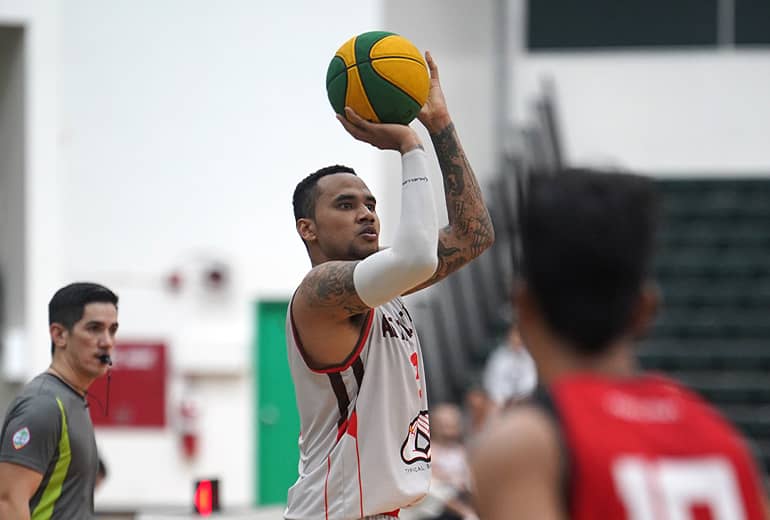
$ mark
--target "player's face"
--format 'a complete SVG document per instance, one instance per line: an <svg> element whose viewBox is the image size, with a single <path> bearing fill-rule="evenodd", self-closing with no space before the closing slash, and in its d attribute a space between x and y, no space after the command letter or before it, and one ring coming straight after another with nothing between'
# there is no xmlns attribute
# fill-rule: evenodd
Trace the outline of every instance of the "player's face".
<svg viewBox="0 0 770 520"><path fill-rule="evenodd" d="M316 201L314 222L317 245L325 260L356 260L365 258L379 249L380 222L376 212L376 200L362 180L353 174L339 173L326 176L319 179L317 187L319 193Z"/></svg>
<svg viewBox="0 0 770 520"><path fill-rule="evenodd" d="M65 332L66 347L63 353L68 359L71 366L87 377L94 378L101 376L107 371L108 366L99 360L99 356L106 354L111 355L114 347L116 334L118 327L116 307L112 303L93 302L85 305L82 318L74 324L71 330Z"/></svg>

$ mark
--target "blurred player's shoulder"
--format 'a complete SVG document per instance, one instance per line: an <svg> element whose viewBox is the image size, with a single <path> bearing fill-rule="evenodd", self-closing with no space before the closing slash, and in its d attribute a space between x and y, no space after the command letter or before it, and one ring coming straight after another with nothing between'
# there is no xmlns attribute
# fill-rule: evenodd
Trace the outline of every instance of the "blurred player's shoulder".
<svg viewBox="0 0 770 520"><path fill-rule="evenodd" d="M527 447L531 449L544 448L552 439L556 444L558 440L558 426L552 414L537 401L529 399L506 404L495 417L491 417L471 446L473 452L486 446L498 444L502 454L506 452L506 448L515 450L521 447Z"/></svg>
<svg viewBox="0 0 770 520"><path fill-rule="evenodd" d="M521 403L505 410L497 417L491 420L484 430L478 434L471 446L469 460L480 516L491 519L506 518L513 512L521 518L559 518L560 501L556 494L559 487L563 462L557 425L553 416L540 406L532 403Z"/></svg>
<svg viewBox="0 0 770 520"><path fill-rule="evenodd" d="M559 469L560 451L558 427L552 415L538 405L531 403L521 403L515 406L508 407L495 418L491 418L488 424L478 435L470 447L470 464L478 470L488 474L493 478L516 478L515 473L529 474L533 471L557 474Z"/></svg>

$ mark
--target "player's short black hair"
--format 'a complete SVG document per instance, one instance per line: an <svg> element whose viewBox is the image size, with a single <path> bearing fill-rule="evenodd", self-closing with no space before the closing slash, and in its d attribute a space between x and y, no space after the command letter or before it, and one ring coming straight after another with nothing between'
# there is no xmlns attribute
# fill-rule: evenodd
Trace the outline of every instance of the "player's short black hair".
<svg viewBox="0 0 770 520"><path fill-rule="evenodd" d="M295 221L301 218L313 218L315 209L315 204L317 196L317 184L320 179L328 175L339 173L348 173L356 175L355 169L342 165L332 165L320 169L310 174L297 184L293 196L293 206Z"/></svg>
<svg viewBox="0 0 770 520"><path fill-rule="evenodd" d="M89 282L76 282L62 287L54 294L49 303L49 325L57 322L69 330L82 318L85 305L95 302L102 303L112 303L117 309L118 297L113 291L102 285ZM52 342L52 355L54 351L54 346Z"/></svg>
<svg viewBox="0 0 770 520"><path fill-rule="evenodd" d="M583 354L599 353L627 331L633 311L644 282L651 274L659 207L657 190L651 179L632 174L584 169L567 169L552 175L540 174L531 176L520 208L522 257L521 274L550 327Z"/></svg>

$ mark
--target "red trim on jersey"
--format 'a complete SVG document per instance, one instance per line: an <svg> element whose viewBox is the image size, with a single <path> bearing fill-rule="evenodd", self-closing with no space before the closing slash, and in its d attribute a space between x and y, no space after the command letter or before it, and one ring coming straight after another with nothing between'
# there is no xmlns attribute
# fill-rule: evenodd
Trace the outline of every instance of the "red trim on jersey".
<svg viewBox="0 0 770 520"><path fill-rule="evenodd" d="M362 479L361 476L361 467L359 451L359 444L357 435L353 435L356 440L356 453L357 461L358 477L359 491L360 513L361 518L364 518L363 507ZM351 417L350 426L357 434L357 421L355 411L354 411Z"/></svg>
<svg viewBox="0 0 770 520"><path fill-rule="evenodd" d="M382 513L383 515L398 518L400 511L400 509L396 509L396 510L384 513Z"/></svg>
<svg viewBox="0 0 770 520"><path fill-rule="evenodd" d="M346 433L357 439L357 414L355 409L351 412L351 416L343 422L338 426L338 431L336 440L339 441L342 436Z"/></svg>
<svg viewBox="0 0 770 520"><path fill-rule="evenodd" d="M350 417L347 422L349 423L347 429L347 433L356 438L357 438L357 413L355 409L352 412Z"/></svg>
<svg viewBox="0 0 770 520"><path fill-rule="evenodd" d="M338 425L338 431L336 439L337 443L345 433L347 431L348 425L348 420L345 421Z"/></svg>
<svg viewBox="0 0 770 520"><path fill-rule="evenodd" d="M327 472L324 485L324 494L325 516L326 520L328 520L329 515L328 514L328 480L330 473L330 456L327 456Z"/></svg>
<svg viewBox="0 0 770 520"><path fill-rule="evenodd" d="M367 314L364 325L358 340L354 348L349 355L341 364L318 369L311 367L311 362L302 344L294 321L292 305L293 298L289 305L289 314L292 333L297 348L308 369L316 373L325 374L344 371L351 367L362 351L369 336L372 326L374 315L374 310L370 309Z"/></svg>

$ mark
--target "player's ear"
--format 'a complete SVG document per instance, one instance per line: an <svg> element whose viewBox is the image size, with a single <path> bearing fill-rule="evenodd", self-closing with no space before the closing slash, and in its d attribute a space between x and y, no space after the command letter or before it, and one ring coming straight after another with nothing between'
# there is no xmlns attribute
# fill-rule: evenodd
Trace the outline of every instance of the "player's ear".
<svg viewBox="0 0 770 520"><path fill-rule="evenodd" d="M51 340L56 348L64 347L66 345L67 339L69 332L66 327L59 323L53 323L49 325L49 329Z"/></svg>
<svg viewBox="0 0 770 520"><path fill-rule="evenodd" d="M519 314L519 321L521 318L521 312L528 313L532 311L531 307L533 304L532 298L525 281L519 278L514 280L512 288L512 293L511 295L513 307Z"/></svg>
<svg viewBox="0 0 770 520"><path fill-rule="evenodd" d="M642 286L635 310L632 317L631 326L631 332L633 336L638 338L644 336L652 325L659 309L661 298L661 292L659 287L654 281L647 281Z"/></svg>
<svg viewBox="0 0 770 520"><path fill-rule="evenodd" d="M315 223L312 219L306 218L301 218L296 221L296 228L298 233L302 239L306 242L310 242L316 240L316 227Z"/></svg>
<svg viewBox="0 0 770 520"><path fill-rule="evenodd" d="M513 306L517 313L517 325L519 334L524 334L524 330L535 318L539 309L525 281L518 277L514 282L512 289L512 300Z"/></svg>

